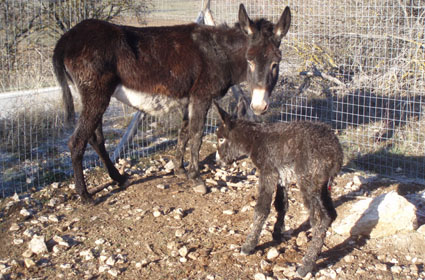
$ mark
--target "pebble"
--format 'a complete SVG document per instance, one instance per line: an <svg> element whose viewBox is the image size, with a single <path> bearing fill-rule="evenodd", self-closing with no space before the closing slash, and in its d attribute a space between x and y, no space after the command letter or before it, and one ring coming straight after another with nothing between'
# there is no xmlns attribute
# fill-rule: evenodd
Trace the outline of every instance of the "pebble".
<svg viewBox="0 0 425 280"><path fill-rule="evenodd" d="M401 273L402 269L399 265L395 265L391 267L391 272L393 273L397 273L397 274Z"/></svg>
<svg viewBox="0 0 425 280"><path fill-rule="evenodd" d="M48 251L47 248L45 241L44 236L42 236L34 235L29 244L28 248L34 253L38 255L41 254L45 253Z"/></svg>
<svg viewBox="0 0 425 280"><path fill-rule="evenodd" d="M27 217L31 216L31 214L26 208L22 208L20 211L20 214L25 217Z"/></svg>
<svg viewBox="0 0 425 280"><path fill-rule="evenodd" d="M204 183L200 184L196 186L193 188L194 192L202 194L206 194L207 193L207 189L205 185L203 184Z"/></svg>
<svg viewBox="0 0 425 280"><path fill-rule="evenodd" d="M28 268L32 267L36 265L34 261L32 259L26 258L24 260L25 267Z"/></svg>
<svg viewBox="0 0 425 280"><path fill-rule="evenodd" d="M357 175L356 175L353 177L353 181L354 185L359 186L360 186L367 183L367 179L365 177Z"/></svg>
<svg viewBox="0 0 425 280"><path fill-rule="evenodd" d="M231 215L235 214L234 210L225 210L224 209L223 214L227 215Z"/></svg>
<svg viewBox="0 0 425 280"><path fill-rule="evenodd" d="M187 253L188 255L188 250L186 246L181 247L178 251L180 256L182 257L186 257Z"/></svg>
<svg viewBox="0 0 425 280"><path fill-rule="evenodd" d="M9 231L18 231L20 228L18 224L17 223L13 223L9 229Z"/></svg>
<svg viewBox="0 0 425 280"><path fill-rule="evenodd" d="M379 263L375 265L376 269L383 271L387 271L387 267L386 264L380 263Z"/></svg>
<svg viewBox="0 0 425 280"><path fill-rule="evenodd" d="M273 247L268 251L267 255L267 259L270 260L272 260L278 257L279 255L279 253L277 249Z"/></svg>
<svg viewBox="0 0 425 280"><path fill-rule="evenodd" d="M153 213L154 218L155 217L157 217L161 216L161 212L159 210L155 210Z"/></svg>
<svg viewBox="0 0 425 280"><path fill-rule="evenodd" d="M179 238L183 236L186 232L185 229L177 229L175 233L175 236Z"/></svg>
<svg viewBox="0 0 425 280"><path fill-rule="evenodd" d="M299 233L297 237L296 242L297 246L301 246L305 245L308 241L307 235L306 232L303 231Z"/></svg>
<svg viewBox="0 0 425 280"><path fill-rule="evenodd" d="M254 275L254 279L257 280L266 280L266 276L262 273L257 273Z"/></svg>
<svg viewBox="0 0 425 280"><path fill-rule="evenodd" d="M164 190L169 188L169 186L167 185L162 184L158 184L156 187L159 189Z"/></svg>

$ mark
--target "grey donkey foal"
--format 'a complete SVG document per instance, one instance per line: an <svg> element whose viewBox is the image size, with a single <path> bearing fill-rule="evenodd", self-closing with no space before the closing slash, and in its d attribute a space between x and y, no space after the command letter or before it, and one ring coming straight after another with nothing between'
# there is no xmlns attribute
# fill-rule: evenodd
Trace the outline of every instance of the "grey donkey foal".
<svg viewBox="0 0 425 280"><path fill-rule="evenodd" d="M273 195L276 188L276 193L274 205L278 214L273 233L273 240L282 241L284 229L284 217L288 207L287 189L291 183L295 183L302 193L304 205L309 209L309 218L313 235L302 264L297 270L299 276L304 277L308 272L312 272L323 245L327 230L337 215L328 189L333 179L340 171L343 161L343 151L337 138L327 124L317 122L299 121L287 123L256 123L238 119L233 119L215 103L222 122L216 133L218 139L217 162L229 164L244 155L248 155L260 172L257 203L255 209L253 227L241 249L241 254L252 254L258 242L263 225L269 214Z"/></svg>

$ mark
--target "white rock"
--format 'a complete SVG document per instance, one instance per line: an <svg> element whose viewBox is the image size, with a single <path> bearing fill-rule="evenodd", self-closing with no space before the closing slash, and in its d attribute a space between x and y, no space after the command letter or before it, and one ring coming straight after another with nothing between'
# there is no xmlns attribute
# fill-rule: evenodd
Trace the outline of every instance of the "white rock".
<svg viewBox="0 0 425 280"><path fill-rule="evenodd" d="M34 235L30 242L29 241L28 247L33 253L38 255L41 254L45 253L48 251L47 248L45 241L44 236L42 236Z"/></svg>
<svg viewBox="0 0 425 280"><path fill-rule="evenodd" d="M417 232L418 232L424 235L425 237L425 224L421 225L417 230Z"/></svg>
<svg viewBox="0 0 425 280"><path fill-rule="evenodd" d="M177 229L175 233L175 236L179 238L183 236L185 233L186 232L185 229Z"/></svg>
<svg viewBox="0 0 425 280"><path fill-rule="evenodd" d="M232 210L225 210L224 209L223 214L228 215L233 215L235 212Z"/></svg>
<svg viewBox="0 0 425 280"><path fill-rule="evenodd" d="M202 194L206 194L207 193L207 189L205 185L202 183L198 185L193 188L194 192Z"/></svg>
<svg viewBox="0 0 425 280"><path fill-rule="evenodd" d="M296 242L297 246L301 246L305 245L308 241L307 235L305 231L301 231L298 235L296 239Z"/></svg>
<svg viewBox="0 0 425 280"><path fill-rule="evenodd" d="M106 260L106 264L110 266L114 266L116 262L116 259L112 256L111 256Z"/></svg>
<svg viewBox="0 0 425 280"><path fill-rule="evenodd" d="M31 216L31 214L26 208L22 208L20 211L20 214L25 217L27 217Z"/></svg>
<svg viewBox="0 0 425 280"><path fill-rule="evenodd" d="M110 266L106 265L101 265L98 270L100 274L101 273L102 273L109 270L110 268Z"/></svg>
<svg viewBox="0 0 425 280"><path fill-rule="evenodd" d="M267 255L267 259L270 260L272 260L278 257L279 255L279 253L277 249L273 247L268 251Z"/></svg>
<svg viewBox="0 0 425 280"><path fill-rule="evenodd" d="M23 244L24 240L22 239L14 239L13 243L16 245L18 245Z"/></svg>
<svg viewBox="0 0 425 280"><path fill-rule="evenodd" d="M9 231L18 231L20 228L18 224L16 223L12 223L11 228L10 226Z"/></svg>
<svg viewBox="0 0 425 280"><path fill-rule="evenodd" d="M339 213L337 218L332 225L332 229L337 233L341 235L368 235L373 238L393 235L398 232L409 231L415 230L417 226L416 207L403 197L394 192L390 192L379 196L374 199L369 198L363 199L350 205L347 205L345 210L337 209Z"/></svg>
<svg viewBox="0 0 425 280"><path fill-rule="evenodd" d="M90 260L94 258L94 256L90 249L86 249L88 250L81 251L79 255L85 258L85 260Z"/></svg>
<svg viewBox="0 0 425 280"><path fill-rule="evenodd" d="M19 195L16 193L12 196L13 201L17 202L20 201Z"/></svg>
<svg viewBox="0 0 425 280"><path fill-rule="evenodd" d="M108 274L112 275L113 277L117 277L119 275L120 271L117 269L113 268L113 269L108 270Z"/></svg>
<svg viewBox="0 0 425 280"><path fill-rule="evenodd" d="M356 175L353 177L353 181L354 185L359 186L360 186L367 183L367 179L365 177L357 175Z"/></svg>
<svg viewBox="0 0 425 280"><path fill-rule="evenodd" d="M162 213L158 210L156 210L153 212L153 216L156 217L162 216L161 215Z"/></svg>
<svg viewBox="0 0 425 280"><path fill-rule="evenodd" d="M186 246L181 247L178 251L180 256L185 257L186 257L187 253L188 255L188 250Z"/></svg>
<svg viewBox="0 0 425 280"><path fill-rule="evenodd" d="M67 264L62 264L61 263L60 268L65 269L69 269L73 266L71 264L65 263Z"/></svg>
<svg viewBox="0 0 425 280"><path fill-rule="evenodd" d="M180 257L179 261L182 263L186 263L187 262L187 258L183 257Z"/></svg>
<svg viewBox="0 0 425 280"><path fill-rule="evenodd" d="M391 267L391 272L394 273L398 274L401 273L402 269L399 265L395 265Z"/></svg>
<svg viewBox="0 0 425 280"><path fill-rule="evenodd" d="M174 163L171 159L167 164L165 164L164 168L168 171L172 171L175 167Z"/></svg>
<svg viewBox="0 0 425 280"><path fill-rule="evenodd" d="M254 275L254 279L257 280L266 280L266 276L262 273L257 273Z"/></svg>
<svg viewBox="0 0 425 280"><path fill-rule="evenodd" d="M97 239L95 242L96 245L100 245L105 243L105 240L101 238L102 239Z"/></svg>
<svg viewBox="0 0 425 280"><path fill-rule="evenodd" d="M169 186L167 186L169 185L159 184L156 186L159 190L160 189L164 190L169 188Z"/></svg>
<svg viewBox="0 0 425 280"><path fill-rule="evenodd" d="M48 216L48 220L52 222L56 222L55 223L59 222L59 220L57 216L52 214Z"/></svg>
<svg viewBox="0 0 425 280"><path fill-rule="evenodd" d="M29 268L36 265L34 261L32 259L26 258L24 260L25 267Z"/></svg>

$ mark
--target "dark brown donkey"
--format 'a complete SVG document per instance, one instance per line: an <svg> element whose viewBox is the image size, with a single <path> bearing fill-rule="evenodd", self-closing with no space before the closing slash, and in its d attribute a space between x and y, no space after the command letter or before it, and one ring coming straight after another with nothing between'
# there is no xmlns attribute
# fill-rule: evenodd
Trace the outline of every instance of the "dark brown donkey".
<svg viewBox="0 0 425 280"><path fill-rule="evenodd" d="M316 261L323 245L327 230L337 215L328 189L333 179L340 171L343 161L343 151L338 139L329 127L323 123L302 121L287 123L254 123L242 120L234 120L216 104L222 123L217 130L218 145L217 154L217 160L229 164L244 154L249 156L260 172L257 202L255 208L253 226L241 250L242 254L251 254L258 242L262 228L270 212L273 195L276 189L274 205L278 214L272 235L275 240L280 241L285 228L284 220L288 205L287 189L291 183L295 183L301 192L304 204L309 210L309 218L312 229L313 236L303 260L303 265L298 268L297 273L302 277L313 270Z"/></svg>
<svg viewBox="0 0 425 280"><path fill-rule="evenodd" d="M288 31L291 20L290 10L287 6L276 25L264 19L253 21L249 18L242 3L239 10L239 22L232 28L225 26L214 27L192 24L173 26L140 28L117 25L94 19L83 21L64 34L58 41L54 50L53 59L54 70L59 83L62 87L66 121L71 124L75 116L73 102L68 82L74 83L82 99L82 111L75 130L68 143L71 153L76 189L84 202L91 202L92 198L87 190L83 175L82 161L87 143L91 144L105 165L111 178L121 185L127 185L128 177L119 173L106 152L102 128L102 117L112 97L149 114L156 115L166 113L173 107L179 107L183 118L182 126L179 132L175 162L175 174L184 174L183 159L186 144L190 139L190 160L187 176L198 184L203 184L199 174L199 152L207 112L213 99L223 97L231 86L247 80L252 93L251 107L256 114L262 114L267 110L270 94L276 83L281 55L279 47L282 38Z"/></svg>

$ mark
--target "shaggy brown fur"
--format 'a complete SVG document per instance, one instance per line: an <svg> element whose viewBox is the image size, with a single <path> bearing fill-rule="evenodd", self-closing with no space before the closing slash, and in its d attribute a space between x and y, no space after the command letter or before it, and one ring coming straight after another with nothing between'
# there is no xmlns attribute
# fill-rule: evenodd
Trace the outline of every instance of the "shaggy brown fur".
<svg viewBox="0 0 425 280"><path fill-rule="evenodd" d="M343 161L343 152L340 144L330 127L322 123L304 121L285 123L260 124L241 120L232 120L216 103L222 123L217 130L218 146L217 157L219 161L229 164L243 155L249 156L260 172L257 203L255 209L253 227L240 251L245 254L251 254L257 244L264 223L270 211L273 193L277 190L274 204L278 215L273 234L274 240L280 240L284 229L284 217L288 207L287 188L294 182L301 191L305 206L309 209L313 236L303 260L303 265L296 271L302 277L312 270L323 245L327 230L330 225L337 215L328 191L328 187L341 168Z"/></svg>

